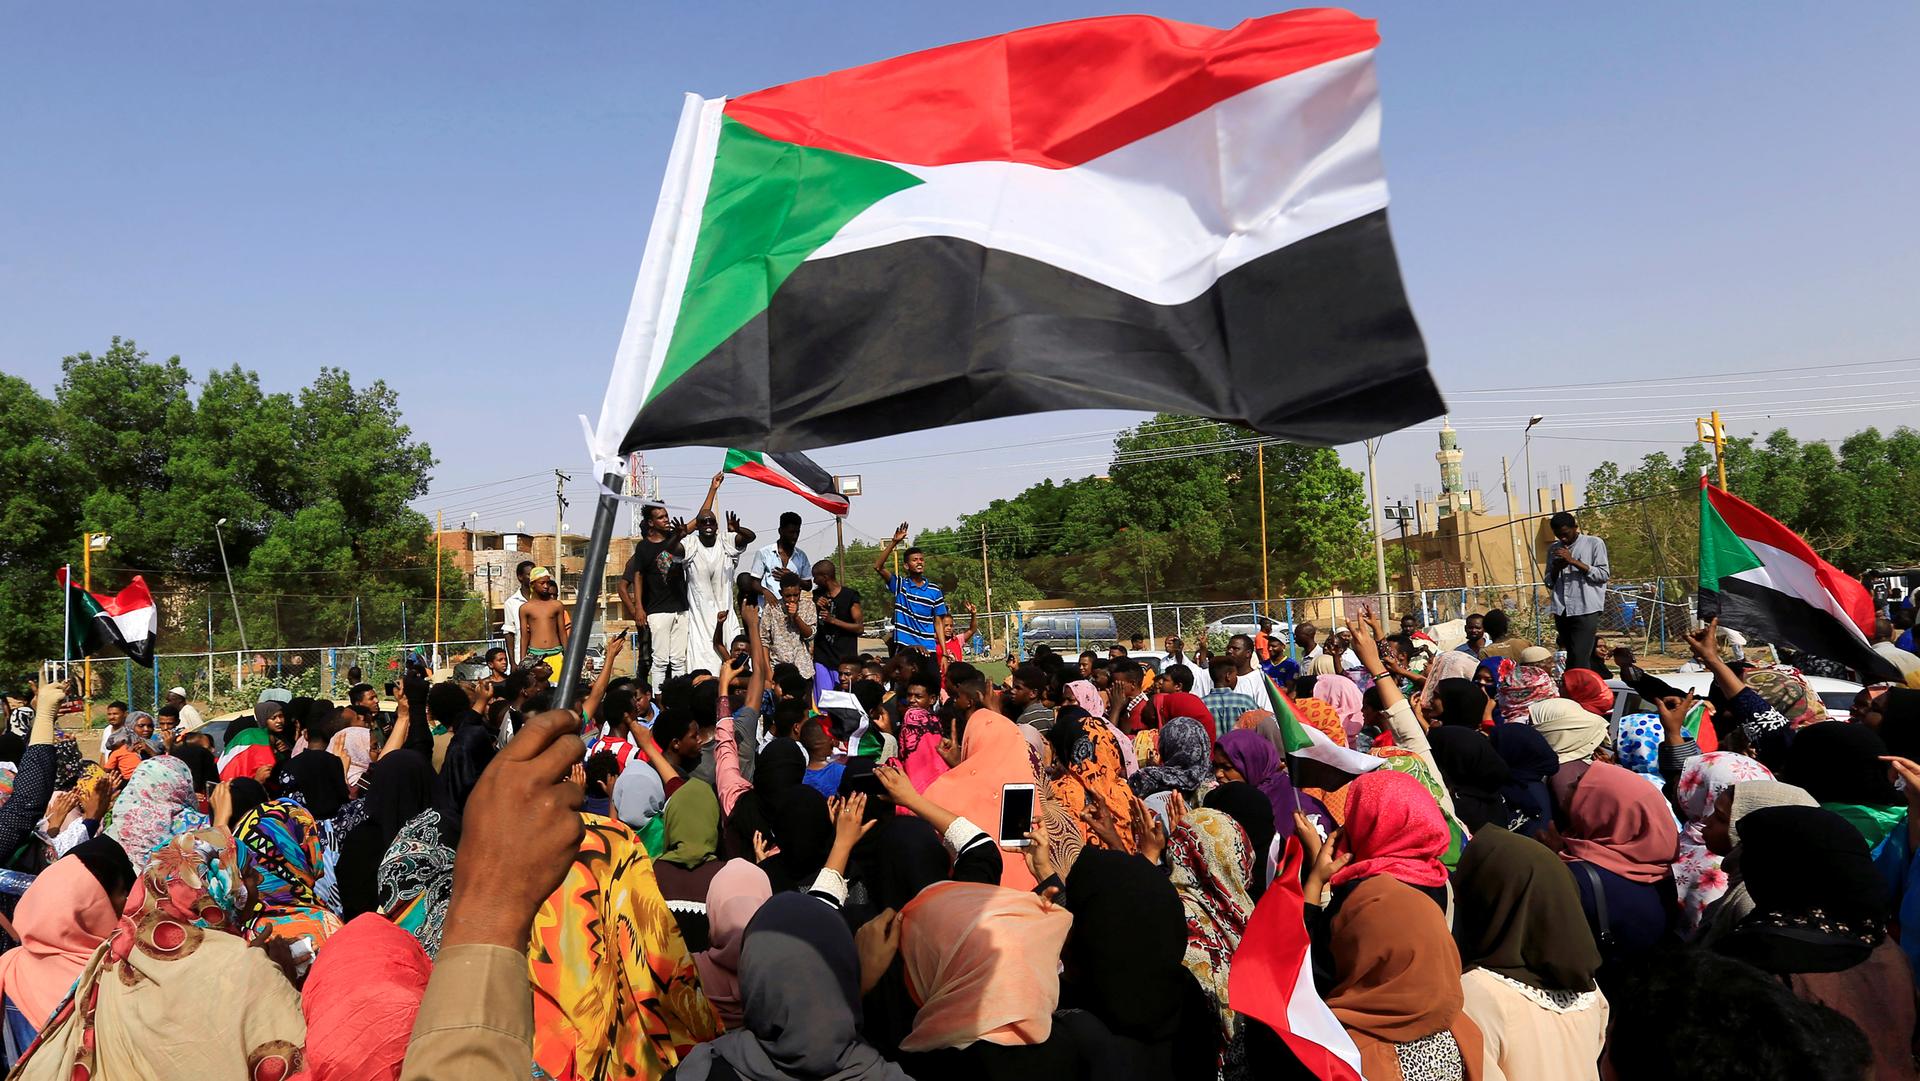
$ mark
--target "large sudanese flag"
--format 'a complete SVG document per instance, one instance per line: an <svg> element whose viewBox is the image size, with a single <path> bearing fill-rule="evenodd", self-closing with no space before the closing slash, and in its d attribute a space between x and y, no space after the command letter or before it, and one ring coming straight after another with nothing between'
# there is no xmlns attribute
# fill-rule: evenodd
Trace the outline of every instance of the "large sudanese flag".
<svg viewBox="0 0 1920 1081"><path fill-rule="evenodd" d="M115 594L93 593L70 581L67 568L62 567L54 573L65 594L67 636L66 655L72 659L94 656L111 645L118 648L137 663L152 668L157 626L157 610L142 576L135 575L126 588Z"/></svg>
<svg viewBox="0 0 1920 1081"><path fill-rule="evenodd" d="M1047 25L913 54L730 98L686 99L592 449L602 464L635 450L693 444L795 451L982 419L1058 409L1111 408L1189 412L1306 443L1336 444L1391 431L1443 411L1388 234L1372 22L1335 9L1272 14L1223 30L1143 16L1117 16Z"/></svg>
<svg viewBox="0 0 1920 1081"><path fill-rule="evenodd" d="M1713 485L1702 476L1700 494L1698 613L1703 620L1718 617L1723 625L1854 668L1867 681L1904 682L1901 672L1872 649L1869 637L1876 616L1872 594L1858 580L1826 562L1795 532L1754 506Z"/></svg>
<svg viewBox="0 0 1920 1081"><path fill-rule="evenodd" d="M851 501L834 489L833 476L803 453L793 452L764 455L757 452L733 448L728 451L723 464L723 472L749 478L796 494L824 510L836 515L847 515ZM785 470L784 474L766 463L769 456Z"/></svg>

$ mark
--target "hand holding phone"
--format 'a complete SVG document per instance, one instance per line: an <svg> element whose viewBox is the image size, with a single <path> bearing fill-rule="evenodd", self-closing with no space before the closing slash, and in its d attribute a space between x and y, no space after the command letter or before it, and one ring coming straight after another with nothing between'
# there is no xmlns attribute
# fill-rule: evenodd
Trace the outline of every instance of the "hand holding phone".
<svg viewBox="0 0 1920 1081"><path fill-rule="evenodd" d="M1007 848L1024 848L1029 845L1028 834L1031 829L1034 812L1035 785L1031 783L1014 783L1003 786L998 841L1001 846Z"/></svg>

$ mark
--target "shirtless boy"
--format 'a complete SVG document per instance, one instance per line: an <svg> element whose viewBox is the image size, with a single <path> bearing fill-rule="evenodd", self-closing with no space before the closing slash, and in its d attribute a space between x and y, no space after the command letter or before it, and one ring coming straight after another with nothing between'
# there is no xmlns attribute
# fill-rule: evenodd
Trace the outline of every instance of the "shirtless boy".
<svg viewBox="0 0 1920 1081"><path fill-rule="evenodd" d="M531 572L530 581L534 594L520 609L520 642L524 645L523 656L528 665L560 656L570 631L571 617L557 598L557 586L550 572L545 567L537 567ZM556 659L549 663L557 675L560 665Z"/></svg>

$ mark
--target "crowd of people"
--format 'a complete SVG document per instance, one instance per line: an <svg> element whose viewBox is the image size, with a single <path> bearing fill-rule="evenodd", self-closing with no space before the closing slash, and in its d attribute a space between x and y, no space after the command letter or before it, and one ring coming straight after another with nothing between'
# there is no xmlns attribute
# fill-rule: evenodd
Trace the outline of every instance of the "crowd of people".
<svg viewBox="0 0 1920 1081"><path fill-rule="evenodd" d="M56 725L65 688L40 686L24 732L3 736L0 853L32 881L9 914L0 970L5 1059L16 1078L294 1078L1062 1079L1207 1081L1332 1076L1302 1037L1317 1009L1369 1078L1915 1078L1915 850L1920 844L1920 688L1869 686L1846 719L1831 717L1796 672L1724 659L1710 624L1687 640L1715 683L1698 699L1595 641L1563 664L1489 612L1467 621L1465 644L1446 649L1410 618L1392 634L1364 612L1331 629L1233 636L1217 656L1172 637L1150 664L1121 645L1071 658L1041 646L998 680L946 654L953 613L915 551L887 578L895 641L863 650L861 597L797 547L797 522L734 573L755 538L730 515L724 540L710 498L689 526L652 512L632 569L636 640L613 639L593 680L561 695L543 634L489 652L484 680L439 682L418 662L383 696L356 681L345 705L270 691L215 744L207 734L119 713L97 765ZM1604 550L1566 540L1569 574L1604 568ZM1649 709L1618 717L1613 678ZM1301 754L1305 732L1347 757Z"/></svg>

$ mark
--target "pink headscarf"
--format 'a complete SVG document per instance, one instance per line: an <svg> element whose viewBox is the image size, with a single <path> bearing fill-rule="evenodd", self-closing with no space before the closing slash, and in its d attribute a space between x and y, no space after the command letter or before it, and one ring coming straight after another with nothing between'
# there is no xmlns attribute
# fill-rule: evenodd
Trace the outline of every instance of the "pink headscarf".
<svg viewBox="0 0 1920 1081"><path fill-rule="evenodd" d="M1652 883L1668 875L1677 854L1679 831L1662 794L1630 771L1609 763L1597 762L1588 767L1568 801L1563 860L1589 862L1635 882Z"/></svg>
<svg viewBox="0 0 1920 1081"><path fill-rule="evenodd" d="M972 882L941 882L923 889L900 913L900 948L909 990L919 1005L910 1034L900 1042L902 1051L912 1052L964 1047L980 1041L1009 1046L1034 1045L1047 1041L1059 999L1058 958L1074 921L1070 913L1032 893Z"/></svg>
<svg viewBox="0 0 1920 1081"><path fill-rule="evenodd" d="M915 707L906 710L903 716L900 737L900 752L908 777L916 792L924 792L929 785L951 768L940 754L939 747L944 735L940 722L928 710Z"/></svg>
<svg viewBox="0 0 1920 1081"><path fill-rule="evenodd" d="M771 896L770 880L763 870L748 860L736 858L728 861L714 876L709 885L706 899L710 949L692 954L700 977L701 986L715 1013L729 1028L737 1028L744 1024L743 1004L740 997L738 969L746 927L758 910Z"/></svg>
<svg viewBox="0 0 1920 1081"><path fill-rule="evenodd" d="M1077 705L1096 718L1106 718L1106 705L1098 691L1089 680L1077 680L1067 684L1066 689L1072 694Z"/></svg>
<svg viewBox="0 0 1920 1081"><path fill-rule="evenodd" d="M0 990L33 1023L44 1023L71 990L93 954L117 925L118 917L97 877L78 857L70 856L54 861L20 897L13 919L22 944L0 956Z"/></svg>
<svg viewBox="0 0 1920 1081"><path fill-rule="evenodd" d="M1312 697L1333 706L1340 718L1350 746L1353 738L1364 727L1363 702L1362 693L1352 680L1343 675L1317 677Z"/></svg>
<svg viewBox="0 0 1920 1081"><path fill-rule="evenodd" d="M1451 834L1437 800L1415 776L1390 769L1375 769L1358 777L1346 786L1346 817L1340 845L1353 853L1356 859L1332 875L1331 886L1383 873L1413 886L1435 887L1447 882L1447 872L1440 858L1450 844Z"/></svg>
<svg viewBox="0 0 1920 1081"><path fill-rule="evenodd" d="M392 1081L400 1076L410 1037L431 973L431 963L417 939L375 912L357 916L327 940L326 947L315 959L301 994L301 1007L307 1022L307 1076L314 1081Z"/></svg>
<svg viewBox="0 0 1920 1081"><path fill-rule="evenodd" d="M1558 689L1552 677L1545 669L1531 665L1517 666L1497 691L1497 714L1502 722L1530 723L1530 707L1536 703L1559 697Z"/></svg>

